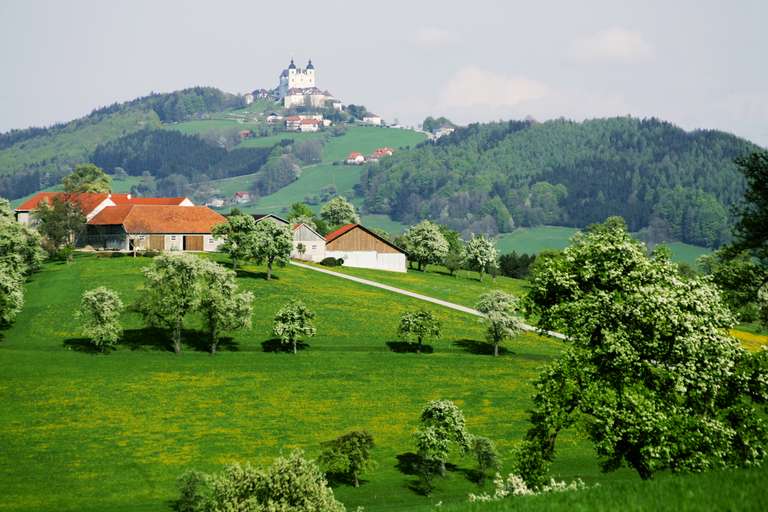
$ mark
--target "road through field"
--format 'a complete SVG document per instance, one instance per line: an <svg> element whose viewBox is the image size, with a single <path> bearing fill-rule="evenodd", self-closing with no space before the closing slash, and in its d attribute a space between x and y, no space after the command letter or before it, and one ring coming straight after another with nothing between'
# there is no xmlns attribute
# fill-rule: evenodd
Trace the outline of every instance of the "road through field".
<svg viewBox="0 0 768 512"><path fill-rule="evenodd" d="M330 275L362 284L375 287L414 298L429 302L462 312L481 317L484 315L475 309L454 303L388 285L367 279L361 278L306 264L294 261L290 261L292 265ZM565 339L564 335L560 333L552 331L543 331L546 335L560 339ZM528 331L542 333L535 327L522 322L522 329Z"/></svg>

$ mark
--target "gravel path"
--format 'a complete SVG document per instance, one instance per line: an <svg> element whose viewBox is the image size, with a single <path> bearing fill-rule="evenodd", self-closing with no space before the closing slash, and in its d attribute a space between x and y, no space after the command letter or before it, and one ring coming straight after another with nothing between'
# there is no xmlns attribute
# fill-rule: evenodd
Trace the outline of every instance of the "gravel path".
<svg viewBox="0 0 768 512"><path fill-rule="evenodd" d="M291 260L291 264L307 269L356 282L362 284L382 289L432 303L465 313L481 317L484 315L477 310L465 306L440 299L413 292L392 286L367 279L361 278L306 264ZM544 334L560 339L565 339L564 335L560 333L551 331L545 331ZM534 332L540 332L533 326L523 323L522 326L523 330Z"/></svg>

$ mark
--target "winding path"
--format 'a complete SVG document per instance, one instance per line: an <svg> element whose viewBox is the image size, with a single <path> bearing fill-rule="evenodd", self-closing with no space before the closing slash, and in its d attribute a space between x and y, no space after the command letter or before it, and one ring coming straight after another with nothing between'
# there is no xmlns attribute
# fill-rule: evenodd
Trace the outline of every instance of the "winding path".
<svg viewBox="0 0 768 512"><path fill-rule="evenodd" d="M480 317L485 316L475 309L458 304L428 296L392 286L367 279L345 274L295 261L291 261L291 264L299 267L370 286L378 288L442 306L465 313ZM552 331L544 331L543 334L560 339L565 339L564 335L560 333ZM522 329L527 331L541 333L537 328L528 324L522 322Z"/></svg>

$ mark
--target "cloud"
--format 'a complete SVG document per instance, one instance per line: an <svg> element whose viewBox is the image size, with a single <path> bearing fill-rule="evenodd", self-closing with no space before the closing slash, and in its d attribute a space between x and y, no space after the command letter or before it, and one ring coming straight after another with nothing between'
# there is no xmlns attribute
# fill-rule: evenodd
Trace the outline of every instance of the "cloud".
<svg viewBox="0 0 768 512"><path fill-rule="evenodd" d="M438 103L441 108L494 107L514 107L529 101L541 99L551 94L551 89L544 83L531 79L523 77L506 76L495 72L473 67L468 67L459 70L444 86L439 94Z"/></svg>
<svg viewBox="0 0 768 512"><path fill-rule="evenodd" d="M602 60L633 61L647 59L653 55L653 48L643 37L639 32L616 27L604 30L588 36L575 40L569 50L569 55L573 58L579 60Z"/></svg>
<svg viewBox="0 0 768 512"><path fill-rule="evenodd" d="M422 27L418 29L413 38L415 43L422 46L435 47L440 47L449 45L457 41L456 35L445 29L434 27Z"/></svg>

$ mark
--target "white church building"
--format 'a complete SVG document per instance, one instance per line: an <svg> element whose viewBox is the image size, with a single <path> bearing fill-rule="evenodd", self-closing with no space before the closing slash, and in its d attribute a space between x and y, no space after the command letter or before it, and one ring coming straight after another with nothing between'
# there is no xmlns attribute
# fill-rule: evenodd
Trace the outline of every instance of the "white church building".
<svg viewBox="0 0 768 512"><path fill-rule="evenodd" d="M326 101L334 99L330 92L326 91L322 91L317 87L316 72L314 65L310 59L305 69L297 68L292 58L289 66L281 72L279 79L279 84L277 89L279 99L282 100L284 108L291 108L295 106L310 106L316 108L321 108L325 106Z"/></svg>

